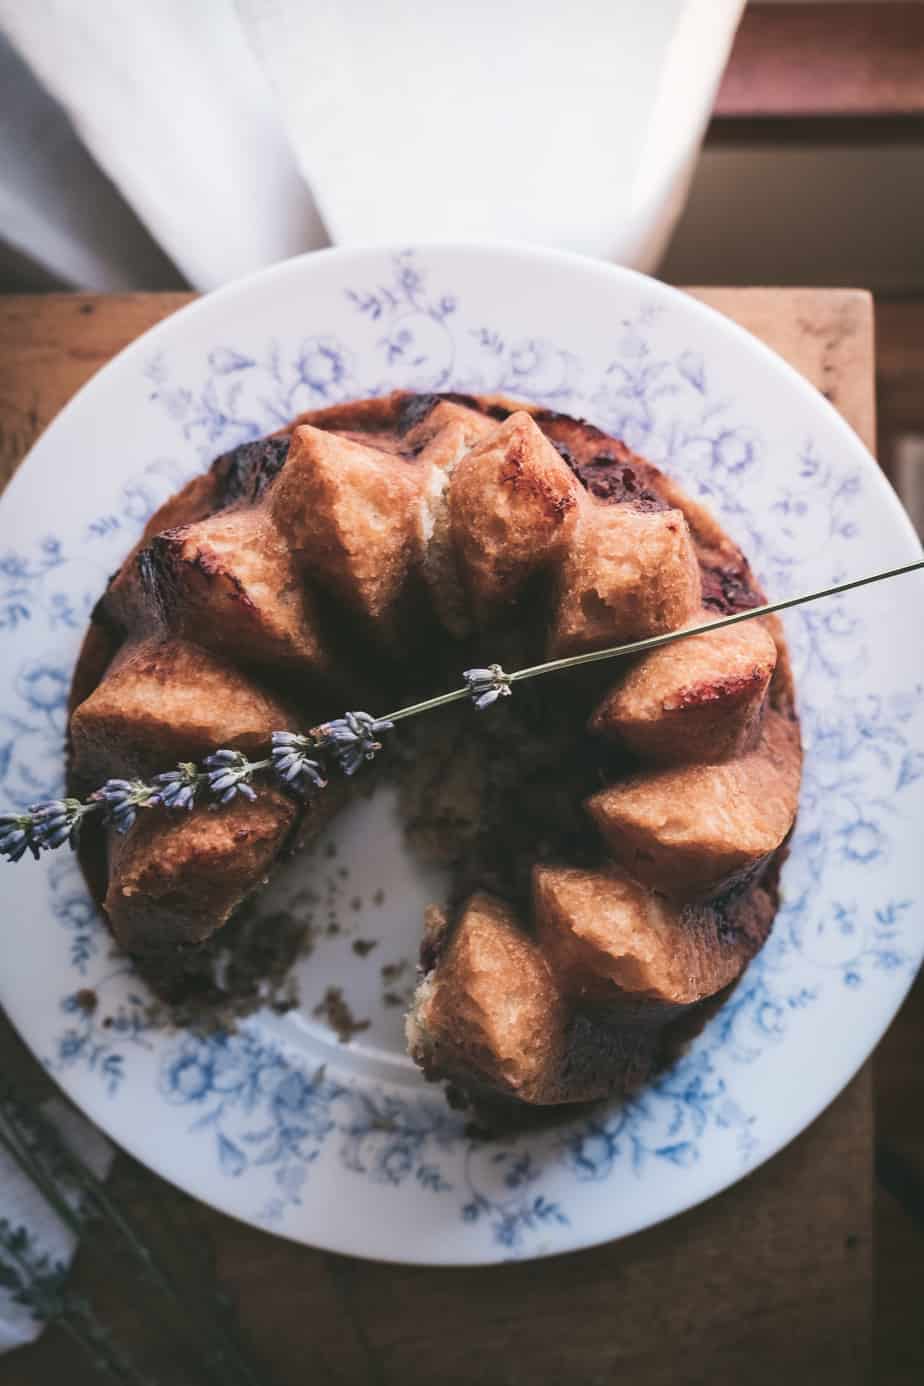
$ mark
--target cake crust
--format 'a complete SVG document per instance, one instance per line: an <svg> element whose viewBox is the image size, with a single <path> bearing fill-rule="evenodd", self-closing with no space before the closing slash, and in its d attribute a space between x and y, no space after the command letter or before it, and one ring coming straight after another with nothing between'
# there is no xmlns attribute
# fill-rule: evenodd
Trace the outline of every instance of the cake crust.
<svg viewBox="0 0 924 1386"><path fill-rule="evenodd" d="M446 669L502 658L507 666L648 636L762 603L746 559L710 513L655 467L591 424L503 396L394 394L306 413L284 429L224 454L159 509L99 602L74 678L70 732L70 779L84 793L109 775L148 775L223 746L254 752L281 726L300 731L369 699L345 653L382 658L398 693L418 693L419 652ZM657 1066L675 1022L696 1014L733 984L768 935L777 905L776 880L797 807L802 757L790 664L779 621L767 619L661 650L622 668L575 676L555 706L526 698L516 737L541 758L576 757L580 771L526 792L549 796L532 851L532 891L475 879L425 932L418 993L408 1022L409 1048L429 1077L449 1080L470 1094L537 1106L576 1102L634 1090ZM145 810L127 836L94 844L105 859L103 905L118 941L138 955L199 944L219 930L296 839L310 837L346 796L340 793L307 808L279 790L263 789L258 800L185 815ZM503 755L503 736L484 722L488 761Z"/></svg>

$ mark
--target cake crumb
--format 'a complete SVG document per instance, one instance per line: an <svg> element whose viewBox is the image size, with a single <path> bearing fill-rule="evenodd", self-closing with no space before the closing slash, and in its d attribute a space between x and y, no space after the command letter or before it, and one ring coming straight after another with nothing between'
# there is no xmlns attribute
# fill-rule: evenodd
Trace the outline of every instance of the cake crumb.
<svg viewBox="0 0 924 1386"><path fill-rule="evenodd" d="M314 1009L313 1014L325 1020L334 1031L341 1043L348 1043L354 1035L368 1029L371 1023L369 1019L357 1021L343 995L342 988L332 986L327 988L323 998Z"/></svg>
<svg viewBox="0 0 924 1386"><path fill-rule="evenodd" d="M367 956L372 950L378 946L378 940L372 939L355 939L352 944L352 948L354 953L361 957Z"/></svg>
<svg viewBox="0 0 924 1386"><path fill-rule="evenodd" d="M98 1004L98 998L96 992L88 988L83 988L75 993L74 1000L78 1008L86 1015L92 1015L96 1009Z"/></svg>
<svg viewBox="0 0 924 1386"><path fill-rule="evenodd" d="M399 977L407 970L408 964L407 959L402 959L397 962L385 964L380 969L383 980L387 982L395 981Z"/></svg>
<svg viewBox="0 0 924 1386"><path fill-rule="evenodd" d="M372 896L372 903L377 906L382 906L385 901L385 891L380 887L375 890Z"/></svg>
<svg viewBox="0 0 924 1386"><path fill-rule="evenodd" d="M350 905L353 910L357 912L362 909L362 898L359 896L355 896L350 900Z"/></svg>
<svg viewBox="0 0 924 1386"><path fill-rule="evenodd" d="M386 991L382 998L383 1004L389 1007L398 1007L407 1006L408 1002L408 998L398 992L390 991Z"/></svg>

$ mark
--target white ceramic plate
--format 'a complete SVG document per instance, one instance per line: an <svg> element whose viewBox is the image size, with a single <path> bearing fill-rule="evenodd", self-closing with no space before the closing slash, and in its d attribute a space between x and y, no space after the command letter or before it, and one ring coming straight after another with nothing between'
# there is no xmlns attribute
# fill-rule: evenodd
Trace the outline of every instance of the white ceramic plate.
<svg viewBox="0 0 924 1386"><path fill-rule="evenodd" d="M808 756L797 839L784 875L785 901L768 946L686 1056L637 1101L538 1136L478 1145L403 1055L400 1007L384 1003L384 992L406 990L412 970L386 981L381 967L415 959L421 909L443 886L410 866L388 792L354 807L302 869L340 925L299 968L303 1008L285 1016L259 1015L233 1037L204 1040L150 1028L141 984L112 947L69 854L1 866L6 938L0 997L21 1033L73 1099L122 1145L176 1184L228 1212L307 1243L355 1255L422 1263L471 1263L555 1253L631 1233L724 1189L795 1136L833 1099L873 1048L903 997L922 954L920 822L924 781L924 654L909 613L921 604L918 577L804 609L789 621ZM906 518L860 442L816 392L748 334L679 292L629 272L567 255L509 248L433 247L418 251L329 251L291 261L206 298L144 335L85 387L41 438L0 503L0 804L18 806L61 790L67 685L91 605L155 506L218 453L311 407L393 388L502 391L587 416L665 468L718 511L775 597L914 559L920 550ZM339 985L368 1030L343 1047L312 1011L328 984ZM82 988L99 997L91 1015L74 998ZM355 938L380 940L365 958L352 951Z"/></svg>

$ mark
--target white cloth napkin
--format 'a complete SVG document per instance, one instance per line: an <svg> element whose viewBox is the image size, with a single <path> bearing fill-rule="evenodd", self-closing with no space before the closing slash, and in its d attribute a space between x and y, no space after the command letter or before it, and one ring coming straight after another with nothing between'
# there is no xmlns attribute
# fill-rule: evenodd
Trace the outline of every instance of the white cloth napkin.
<svg viewBox="0 0 924 1386"><path fill-rule="evenodd" d="M420 5L419 0L316 0L308 12L301 0L238 0L238 12L275 90L291 145L334 243L488 239L518 240L556 246L651 268L659 255L680 205L674 190L698 145L744 0L569 0L470 0L465 4Z"/></svg>
<svg viewBox="0 0 924 1386"><path fill-rule="evenodd" d="M654 266L675 220L744 0L473 0L422 5L416 0L131 0L0 0L0 24L37 76L68 114L79 137L163 249L195 287L207 289L254 268L331 241L344 244L485 238L529 241L578 250L648 269Z"/></svg>
<svg viewBox="0 0 924 1386"><path fill-rule="evenodd" d="M43 84L66 111L80 139L191 286L206 290L280 259L328 243L287 144L265 79L247 46L231 0L0 0L0 26ZM79 204L82 190L77 180L71 195Z"/></svg>
<svg viewBox="0 0 924 1386"><path fill-rule="evenodd" d="M121 196L92 159L62 110L30 72L9 43L0 35L0 239L18 259L26 261L55 279L104 292L164 286L176 281L176 273Z"/></svg>
<svg viewBox="0 0 924 1386"><path fill-rule="evenodd" d="M75 1249L75 1239L34 1186L5 1152L0 1151L0 1214L13 1228L23 1227L28 1235L25 1257L31 1262L44 1253L52 1263L69 1263ZM107 1178L114 1156L113 1147L94 1126L59 1098L54 1098L43 1104L42 1112L58 1133L65 1145L100 1179ZM0 1353L33 1340L39 1336L44 1325L34 1317L29 1309L16 1302L13 1292L0 1287ZM76 1198L62 1184L61 1191L72 1205ZM6 1259L0 1247L0 1261Z"/></svg>

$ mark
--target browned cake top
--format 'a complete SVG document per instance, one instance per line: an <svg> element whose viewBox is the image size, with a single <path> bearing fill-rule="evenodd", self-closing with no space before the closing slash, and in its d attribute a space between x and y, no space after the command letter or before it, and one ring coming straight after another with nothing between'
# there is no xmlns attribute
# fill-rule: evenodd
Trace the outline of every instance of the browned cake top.
<svg viewBox="0 0 924 1386"><path fill-rule="evenodd" d="M252 752L278 727L305 728L356 705L381 708L457 684L460 668L497 660L508 668L664 632L762 602L747 561L710 514L655 467L588 423L500 397L397 393L305 414L284 430L227 452L158 511L100 601L75 677L71 726L72 776L83 789L110 775L148 774L223 745ZM417 749L440 763L433 785L419 779L406 796L412 818L445 828L457 886L451 917L428 940L427 972L410 1024L411 1050L429 1073L536 1103L577 1100L634 1082L651 1068L665 1022L731 984L767 935L775 908L775 870L795 814L801 760L789 665L779 626L768 620L680 643L633 662L536 681L488 717L434 724ZM214 933L265 875L294 834L309 834L332 809L267 792L256 805L179 817L153 810L97 864L100 892L116 936L135 952L200 942Z"/></svg>

